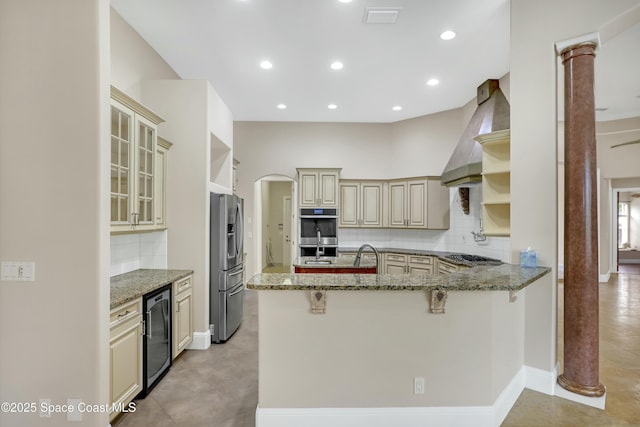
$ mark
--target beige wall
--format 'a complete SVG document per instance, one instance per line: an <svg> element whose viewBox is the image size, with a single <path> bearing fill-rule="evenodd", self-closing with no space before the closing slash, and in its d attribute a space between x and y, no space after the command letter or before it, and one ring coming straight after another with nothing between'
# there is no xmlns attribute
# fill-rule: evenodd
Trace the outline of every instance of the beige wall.
<svg viewBox="0 0 640 427"><path fill-rule="evenodd" d="M159 127L158 134L173 143L169 155L167 191L168 261L168 268L182 268L194 270L194 326L196 333L206 334L209 327L209 226L210 192L230 193L232 189L219 187L209 183L211 151L210 142L212 138L225 144L232 144L232 119L230 113L207 81L201 80L145 80L142 84L143 103L158 113L167 121ZM226 182L231 182L231 168ZM229 166L233 154L229 158Z"/></svg>
<svg viewBox="0 0 640 427"><path fill-rule="evenodd" d="M111 9L111 83L119 89L138 101L142 101L141 82L146 79L175 79L180 78L175 72L145 40L141 38L138 34L115 10Z"/></svg>
<svg viewBox="0 0 640 427"><path fill-rule="evenodd" d="M4 402L36 402L47 397L54 404L66 404L68 398L77 398L91 404L106 404L109 398L109 224L108 220L109 94L109 2L105 0L69 1L29 0L7 0L0 3L0 165L0 260L5 261L35 261L36 267L35 282L0 282L0 400ZM37 414L10 414L1 412L1 426L67 426L66 414L53 414L51 418L42 418ZM84 414L79 426L107 426L108 414Z"/></svg>
<svg viewBox="0 0 640 427"><path fill-rule="evenodd" d="M553 0L533 2L526 0L511 0L511 55L510 74L511 120L511 195L511 239L512 261L517 262L520 250L530 245L537 250L540 264L554 267L553 274L540 279L541 285L526 291L526 329L525 364L546 371L551 371L556 363L555 333L556 325L557 231L557 81L557 57L554 48L555 42L595 31L637 4L638 0L620 0L609 2L594 0L567 0L560 2Z"/></svg>
<svg viewBox="0 0 640 427"><path fill-rule="evenodd" d="M383 179L427 175L441 175L466 123L463 121L462 108L390 124L352 123L247 122L235 122L234 127L234 155L240 162L238 173L239 179L238 194L245 199L245 218L254 216L254 181L268 175L283 175L297 179L296 167L315 167L342 168L341 179ZM254 240L246 237L245 242L248 247L248 278L255 273Z"/></svg>
<svg viewBox="0 0 640 427"><path fill-rule="evenodd" d="M348 291L332 292L327 297L327 310L325 314L311 314L308 291L260 291L258 295L260 316L259 333L259 408L332 408L490 406L522 367L524 342L522 330L524 323L523 300L510 303L507 292L450 292L444 315L428 313L428 294L417 291L390 291L384 292ZM413 394L413 377L425 378L425 395Z"/></svg>

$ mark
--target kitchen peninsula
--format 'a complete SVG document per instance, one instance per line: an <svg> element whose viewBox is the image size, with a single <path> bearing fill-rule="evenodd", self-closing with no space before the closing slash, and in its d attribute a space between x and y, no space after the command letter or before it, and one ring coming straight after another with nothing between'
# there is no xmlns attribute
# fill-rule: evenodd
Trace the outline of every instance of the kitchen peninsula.
<svg viewBox="0 0 640 427"><path fill-rule="evenodd" d="M259 402L256 419L261 427L303 425L312 427L328 425L354 426L359 425L377 426L456 425L497 426L508 412L524 387L524 337L526 288L551 271L549 268L523 268L509 264L473 266L447 275L367 274L258 274L248 281L247 288L259 291Z"/></svg>

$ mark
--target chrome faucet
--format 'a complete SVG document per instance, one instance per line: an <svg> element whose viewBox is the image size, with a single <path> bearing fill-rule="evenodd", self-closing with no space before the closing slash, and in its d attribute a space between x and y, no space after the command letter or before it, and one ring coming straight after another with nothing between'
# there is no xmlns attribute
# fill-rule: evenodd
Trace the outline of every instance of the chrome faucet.
<svg viewBox="0 0 640 427"><path fill-rule="evenodd" d="M320 247L321 235L320 228L318 227L316 227L317 244L316 253L316 260L319 260L320 256Z"/></svg>
<svg viewBox="0 0 640 427"><path fill-rule="evenodd" d="M363 251L365 247L367 247L371 248L375 255L376 259L376 274L380 273L379 272L379 254L376 248L370 244L363 244L358 250L353 266L355 267L359 267L362 254Z"/></svg>
<svg viewBox="0 0 640 427"><path fill-rule="evenodd" d="M483 227L483 223L481 218L480 221L480 228L479 232L470 231L473 236L475 242L482 242L487 240L487 236L484 234Z"/></svg>

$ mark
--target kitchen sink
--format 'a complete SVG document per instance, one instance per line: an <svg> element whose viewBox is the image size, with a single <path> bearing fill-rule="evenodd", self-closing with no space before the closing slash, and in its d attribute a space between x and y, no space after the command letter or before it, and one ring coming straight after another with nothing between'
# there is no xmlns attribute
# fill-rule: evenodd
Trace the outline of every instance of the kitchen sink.
<svg viewBox="0 0 640 427"><path fill-rule="evenodd" d="M332 264L332 261L330 260L306 260L305 263L307 265L328 265Z"/></svg>

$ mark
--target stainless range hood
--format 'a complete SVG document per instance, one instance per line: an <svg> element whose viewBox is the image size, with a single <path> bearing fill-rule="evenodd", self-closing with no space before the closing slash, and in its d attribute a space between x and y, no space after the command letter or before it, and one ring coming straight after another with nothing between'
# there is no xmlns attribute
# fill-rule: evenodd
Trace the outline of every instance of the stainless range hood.
<svg viewBox="0 0 640 427"><path fill-rule="evenodd" d="M450 159L441 175L441 184L450 187L462 187L471 185L482 181L482 149L480 144L474 139L476 136L510 128L510 107L508 102L499 87L499 80L489 79L477 88L477 100L478 106L462 135Z"/></svg>

